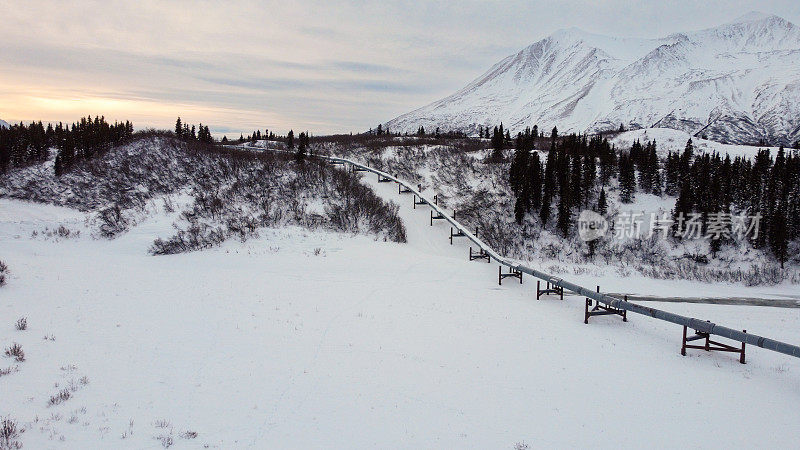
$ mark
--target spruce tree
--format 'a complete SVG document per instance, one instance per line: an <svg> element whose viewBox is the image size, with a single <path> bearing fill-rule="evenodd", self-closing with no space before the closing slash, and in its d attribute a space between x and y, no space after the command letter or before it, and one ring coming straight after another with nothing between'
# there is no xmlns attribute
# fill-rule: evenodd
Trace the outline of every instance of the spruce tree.
<svg viewBox="0 0 800 450"><path fill-rule="evenodd" d="M528 175L526 178L526 185L529 191L529 195L530 201L528 210L532 208L538 211L541 207L542 185L541 162L540 164L538 153L534 153L529 163L528 171Z"/></svg>
<svg viewBox="0 0 800 450"><path fill-rule="evenodd" d="M499 128L495 127L494 134L492 137L492 150L493 148L491 159L494 162L501 162L503 158L504 143L504 139L502 129L502 123Z"/></svg>
<svg viewBox="0 0 800 450"><path fill-rule="evenodd" d="M306 157L306 148L307 144L306 139L306 135L304 132L300 132L298 139L298 149L296 153L295 157L298 162L303 162Z"/></svg>
<svg viewBox="0 0 800 450"><path fill-rule="evenodd" d="M604 217L607 212L607 202L606 197L605 190L601 188L601 189L597 203L597 212L602 215L603 215Z"/></svg>
<svg viewBox="0 0 800 450"><path fill-rule="evenodd" d="M564 237L568 237L571 218L571 193L568 183L561 183L560 193L558 207L557 227L561 232Z"/></svg>
<svg viewBox="0 0 800 450"><path fill-rule="evenodd" d="M629 155L622 153L619 158L619 177L620 199L621 203L632 203L635 197L636 186L634 165L632 159Z"/></svg>
<svg viewBox="0 0 800 450"><path fill-rule="evenodd" d="M509 169L509 183L514 194L518 196L522 188L525 177L528 169L529 157L529 151L521 142L523 136L519 135L512 162Z"/></svg>

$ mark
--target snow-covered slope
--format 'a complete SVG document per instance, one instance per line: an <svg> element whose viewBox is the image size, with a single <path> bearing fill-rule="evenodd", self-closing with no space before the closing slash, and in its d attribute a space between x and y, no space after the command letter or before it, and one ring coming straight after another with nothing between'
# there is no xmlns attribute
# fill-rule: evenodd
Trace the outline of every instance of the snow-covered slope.
<svg viewBox="0 0 800 450"><path fill-rule="evenodd" d="M621 123L628 128L667 127L729 143L758 143L762 138L769 142L788 144L800 138L800 28L778 16L750 13L733 22L705 30L675 34L659 39L616 38L587 33L574 28L560 31L509 56L457 93L388 122L390 130L414 132L420 125L430 128L454 129L475 133L479 125L495 125L501 122L515 131L536 124L547 129L557 125L560 130L581 132L617 129Z"/></svg>
<svg viewBox="0 0 800 450"><path fill-rule="evenodd" d="M10 128L9 124L3 120L1 118L0 120L0 127Z"/></svg>

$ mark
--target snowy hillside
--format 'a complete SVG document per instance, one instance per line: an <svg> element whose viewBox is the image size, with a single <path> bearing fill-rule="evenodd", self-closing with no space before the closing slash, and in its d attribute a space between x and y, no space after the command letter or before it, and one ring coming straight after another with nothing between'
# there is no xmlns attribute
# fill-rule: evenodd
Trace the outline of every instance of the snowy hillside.
<svg viewBox="0 0 800 450"><path fill-rule="evenodd" d="M257 229L265 226L296 225L312 228L322 227L342 231L373 234L377 238L402 242L404 232L395 211L398 206L382 203L370 189L358 182L354 176L311 161L306 164L297 164L288 156L275 153L258 154L247 151L231 151L178 140L168 135L143 133L128 143L114 148L96 158L76 164L69 172L56 176L53 169L54 160L13 170L0 177L0 196L70 207L93 213L92 221L99 236L111 238L123 233L159 208L173 210L177 205L155 201L160 195L184 193L192 200L176 218L172 235L161 236L151 250L159 254L189 251L216 245L226 239L235 238L244 240L257 234Z"/></svg>
<svg viewBox="0 0 800 450"><path fill-rule="evenodd" d="M543 130L557 125L560 131L589 132L617 129L621 123L628 128L667 127L726 143L757 143L762 139L774 144L790 144L800 138L800 27L777 16L750 13L733 22L705 30L675 34L659 39L616 38L590 34L574 28L559 31L502 60L483 75L455 94L388 122L390 130L413 133L420 126L477 133L479 125L493 126L502 122L514 132L537 123Z"/></svg>
<svg viewBox="0 0 800 450"><path fill-rule="evenodd" d="M0 127L10 128L9 124L1 119L0 120Z"/></svg>
<svg viewBox="0 0 800 450"><path fill-rule="evenodd" d="M599 240L594 250L601 256L590 258L586 256L586 243L575 235L565 238L552 226L543 228L538 214L528 214L522 224L516 223L513 215L515 198L508 180L509 163L486 164L489 150L467 146L459 140L449 142L417 137L396 137L381 146L374 142L365 146L329 145L323 151L358 161L401 177L418 185L430 196L437 195L440 205L458 211L458 219L471 229L478 228L482 239L502 254L526 263L537 265L549 273L560 275L590 273L595 277L631 279L632 274L650 279L640 285L641 291L627 283L625 292L640 294L651 289L662 279L700 280L714 284L714 296L740 296L746 286L776 286L776 295L794 294L800 281L800 271L794 258L785 269L779 267L765 249L755 249L745 245L729 245L714 258L710 257L707 240L677 242L665 239L651 240L647 238L650 226L646 219L641 226L641 238ZM609 218L621 214L640 214L645 217L669 215L677 202L675 196L638 192L631 203L621 202L619 183L615 179L605 186ZM620 148L628 150L632 141L656 140L658 150L663 156L670 150L682 153L689 136L683 132L667 129L644 129L617 134L611 141ZM759 147L730 145L698 139L694 146L700 151L752 156ZM698 254L709 254L710 261L697 262L692 257ZM763 289L753 294L757 298L766 294ZM661 293L675 291L655 289ZM546 156L540 152L540 159L544 161Z"/></svg>

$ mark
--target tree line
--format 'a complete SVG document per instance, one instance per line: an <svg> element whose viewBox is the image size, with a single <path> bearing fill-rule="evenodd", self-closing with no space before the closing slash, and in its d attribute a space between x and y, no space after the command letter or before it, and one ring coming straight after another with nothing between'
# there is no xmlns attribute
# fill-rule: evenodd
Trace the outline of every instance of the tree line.
<svg viewBox="0 0 800 450"><path fill-rule="evenodd" d="M514 217L520 224L529 213L544 227L552 226L563 236L569 236L576 231L576 214L582 209L590 209L605 215L608 207L607 192L616 180L621 203L632 203L637 193L677 196L671 219L673 233L678 240L687 225L683 218L692 215L699 217L699 225L704 236L720 213L759 216L759 233L748 237L752 247L767 249L782 264L789 258L789 243L800 238L800 155L797 151L788 153L782 147L773 158L768 150L761 150L751 159L746 157L704 153L696 154L691 138L682 152L669 152L664 158L657 156L656 141L636 142L628 149L616 149L603 137L571 134L559 139L557 129L553 128L547 152L536 149L537 126L518 134L513 144L514 152L508 174L510 187L515 196ZM492 159L501 160L509 142L501 127L496 127L491 136L493 149ZM722 245L733 242L733 237L727 233L719 239L711 240L709 249L714 257Z"/></svg>
<svg viewBox="0 0 800 450"><path fill-rule="evenodd" d="M78 161L91 159L113 146L129 140L133 133L133 125L130 121L109 123L101 115L94 118L88 116L71 125L62 123L45 125L40 121L26 125L22 123L13 125L8 128L0 127L0 174L12 168L17 168L45 161L50 157L50 148L55 148L57 152L54 168L56 175L60 175L68 170Z"/></svg>
<svg viewBox="0 0 800 450"><path fill-rule="evenodd" d="M212 144L215 142L211 134L209 127L200 123L197 128L192 123L191 127L188 123L183 123L179 116L176 121L174 132L178 138L184 141L198 141L203 143Z"/></svg>

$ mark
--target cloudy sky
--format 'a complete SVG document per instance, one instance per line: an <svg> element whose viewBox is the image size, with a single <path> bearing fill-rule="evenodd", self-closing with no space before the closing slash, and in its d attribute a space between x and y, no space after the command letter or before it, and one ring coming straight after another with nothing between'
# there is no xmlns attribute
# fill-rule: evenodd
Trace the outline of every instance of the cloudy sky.
<svg viewBox="0 0 800 450"><path fill-rule="evenodd" d="M282 133L291 128L321 133L361 131L456 91L504 57L560 28L576 27L600 34L649 37L719 25L756 8L800 24L800 1L677 1L569 0L557 2L521 1L283 1L74 1L0 0L0 118L10 122L23 120L72 121L81 115L105 114L109 119L131 119L138 127L170 128L178 114L191 123L204 122L220 135L270 128Z"/></svg>

